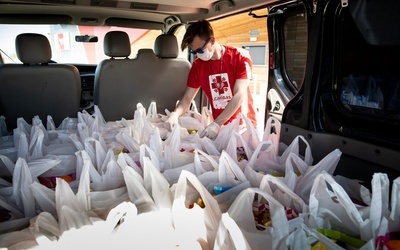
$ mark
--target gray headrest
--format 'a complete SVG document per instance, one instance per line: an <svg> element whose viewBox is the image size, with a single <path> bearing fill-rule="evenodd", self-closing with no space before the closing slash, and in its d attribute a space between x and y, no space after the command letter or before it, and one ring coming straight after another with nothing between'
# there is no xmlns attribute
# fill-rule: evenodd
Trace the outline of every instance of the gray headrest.
<svg viewBox="0 0 400 250"><path fill-rule="evenodd" d="M122 31L110 31L105 35L104 40L103 46L104 48L104 52L107 56L114 57L128 57L131 53L131 49L129 37L127 33Z"/></svg>
<svg viewBox="0 0 400 250"><path fill-rule="evenodd" d="M155 61L159 59L157 57L154 53L152 49L144 48L146 49L139 49L137 54L136 58L140 58L143 61L148 60Z"/></svg>
<svg viewBox="0 0 400 250"><path fill-rule="evenodd" d="M43 63L48 63L52 56L51 47L49 42L46 36L39 34L27 33L17 35L15 42L16 52L18 57L21 62L30 64Z"/></svg>
<svg viewBox="0 0 400 250"><path fill-rule="evenodd" d="M179 54L179 51L177 39L174 35L170 34L162 34L157 37L155 41L154 47L154 51L158 58L177 58Z"/></svg>

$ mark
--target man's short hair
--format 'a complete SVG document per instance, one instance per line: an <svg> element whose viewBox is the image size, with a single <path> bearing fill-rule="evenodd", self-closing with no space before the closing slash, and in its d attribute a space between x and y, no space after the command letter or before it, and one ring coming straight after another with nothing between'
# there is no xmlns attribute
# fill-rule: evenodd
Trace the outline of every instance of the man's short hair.
<svg viewBox="0 0 400 250"><path fill-rule="evenodd" d="M213 28L212 27L210 23L206 20L201 20L192 24L188 27L184 36L182 40L181 47L182 51L192 42L195 36L199 36L202 39L206 40L209 38L214 36Z"/></svg>

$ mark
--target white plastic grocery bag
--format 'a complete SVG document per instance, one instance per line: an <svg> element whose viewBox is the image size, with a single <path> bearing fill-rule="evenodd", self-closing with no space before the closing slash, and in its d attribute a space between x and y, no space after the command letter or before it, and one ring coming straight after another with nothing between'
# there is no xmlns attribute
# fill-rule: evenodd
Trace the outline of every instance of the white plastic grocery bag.
<svg viewBox="0 0 400 250"><path fill-rule="evenodd" d="M210 124L214 121L214 119L212 115L211 111L207 106L203 106L201 112L202 119L202 123L204 126L204 127Z"/></svg>
<svg viewBox="0 0 400 250"><path fill-rule="evenodd" d="M284 207L272 196L266 192L258 188L247 188L239 194L229 209L228 213L241 230L247 242L251 245L251 249L255 250L260 249L277 249L281 242L285 237L289 235L290 230ZM256 228L255 218L253 212L253 207L255 203L255 196L257 195L262 196L263 200L268 203L272 226L266 226L263 231Z"/></svg>
<svg viewBox="0 0 400 250"><path fill-rule="evenodd" d="M122 145L130 152L138 152L140 146L138 142L134 140L134 138L129 135L126 131L120 130L117 134L115 138L117 142L118 142Z"/></svg>
<svg viewBox="0 0 400 250"><path fill-rule="evenodd" d="M55 131L56 129L55 123L51 115L47 115L46 120L47 118L46 123L46 129L49 131Z"/></svg>
<svg viewBox="0 0 400 250"><path fill-rule="evenodd" d="M117 162L118 164L121 168L123 170L125 166L129 166L130 167L134 170L141 176L143 177L143 172L142 168L138 166L138 165L130 155L126 153L120 153L119 155L118 153Z"/></svg>
<svg viewBox="0 0 400 250"><path fill-rule="evenodd" d="M29 148L29 142L27 134L23 132L18 129L15 129L14 132L14 141L15 147L17 150L17 158L22 157L20 158L29 159L30 155Z"/></svg>
<svg viewBox="0 0 400 250"><path fill-rule="evenodd" d="M167 169L162 172L163 175L170 185L172 185L178 181L180 174L182 171L183 170L189 171L197 176L196 172L196 167L194 163L190 163L179 167Z"/></svg>
<svg viewBox="0 0 400 250"><path fill-rule="evenodd" d="M352 199L354 203L366 206L370 206L371 204L372 195L370 190L366 187L362 185L362 181L354 179L351 179L347 177L340 175L334 175L333 177L338 184L342 186L351 198Z"/></svg>
<svg viewBox="0 0 400 250"><path fill-rule="evenodd" d="M191 249L195 250L200 248L193 245L190 247L183 246L182 241L186 235L182 234L180 235L176 233L171 223L171 218L167 215L166 211L153 211L144 213L140 213L136 215L129 209L120 211L115 221L118 225L110 235L108 242L104 242L106 247L101 246L95 249L111 249L115 248L122 249L172 249Z"/></svg>
<svg viewBox="0 0 400 250"><path fill-rule="evenodd" d="M246 250L250 250L251 246L250 245L245 238L242 232L236 223L230 216L228 213L223 213L219 226L214 247L214 250L231 250L235 249Z"/></svg>
<svg viewBox="0 0 400 250"><path fill-rule="evenodd" d="M24 228L24 229L17 231L10 232L3 234L0 235L0 249L29 249L34 248L38 245L35 239L35 237L31 232L29 228Z"/></svg>
<svg viewBox="0 0 400 250"><path fill-rule="evenodd" d="M126 166L123 170L124 179L125 181L129 197L129 198L136 206L139 214L145 212L156 211L157 208L153 200L150 195L145 188L144 185L142 176L140 175L130 167Z"/></svg>
<svg viewBox="0 0 400 250"><path fill-rule="evenodd" d="M284 150L282 154L281 155L277 157L277 160L280 165L284 165L290 153L294 153L302 158L306 164L307 163L310 166L313 162L313 158L310 145L309 144L306 139L301 135L297 135L293 140L290 144L290 145L283 149ZM304 143L304 156L302 152L300 152L301 146L300 148L300 143Z"/></svg>
<svg viewBox="0 0 400 250"><path fill-rule="evenodd" d="M85 162L85 161L89 161L91 163L90 166L89 171L90 181L93 182L100 182L101 180L101 176L97 170L94 166L92 162L92 160L89 155L85 150L82 150L75 153L76 155L77 160L76 167L76 172L77 180L79 180L81 178L83 169Z"/></svg>
<svg viewBox="0 0 400 250"><path fill-rule="evenodd" d="M99 139L93 138L95 137L90 137L85 140L84 145L85 151L87 152L91 159L92 163L97 170L101 173L101 169L102 165L103 164L106 157L107 149L107 147L104 141L100 135Z"/></svg>
<svg viewBox="0 0 400 250"><path fill-rule="evenodd" d="M210 155L217 156L221 155L220 154L220 152L217 148L213 140L212 140L205 136L206 137L201 138L197 135L196 137L196 134L193 138L194 143L196 143L197 144L199 149L203 150L205 152Z"/></svg>
<svg viewBox="0 0 400 250"><path fill-rule="evenodd" d="M183 235L189 242L197 241L202 242L207 242L208 249L212 249L214 245L216 235L221 217L221 212L217 202L208 191L201 183L194 174L183 170L177 183L172 208L172 212L173 224L179 235ZM200 197L205 206L204 208L193 204L199 199Z"/></svg>
<svg viewBox="0 0 400 250"><path fill-rule="evenodd" d="M249 182L240 168L235 161L226 151L222 151L219 161L218 170L211 172L207 172L199 176L198 177L199 181L206 187L209 192L215 195L214 197L217 201L222 212L226 212L229 208L239 193L250 186Z"/></svg>
<svg viewBox="0 0 400 250"><path fill-rule="evenodd" d="M332 175L335 170L338 163L342 154L342 152L338 149L336 149L327 155L316 164L312 166L308 167L305 173L301 175L301 179L299 179L294 190L296 194L298 194L307 204L309 199L311 189L313 185L315 179L318 174L323 172L323 171L331 175Z"/></svg>
<svg viewBox="0 0 400 250"><path fill-rule="evenodd" d="M29 220L32 218L26 217L21 217L18 219L13 219L0 223L0 233L2 234L11 232L21 229L19 228L24 228L28 226L29 224ZM12 210L7 205L3 206L1 198L0 199L0 203L2 207L10 211Z"/></svg>
<svg viewBox="0 0 400 250"><path fill-rule="evenodd" d="M394 232L400 230L399 226L400 220L400 177L399 177L392 181L391 206L390 204L391 209L390 216L391 223L389 224L390 228L390 231Z"/></svg>
<svg viewBox="0 0 400 250"><path fill-rule="evenodd" d="M77 132L77 128L78 120L79 119L75 118L66 117L61 123L58 128L58 129L66 131L71 133L75 133Z"/></svg>
<svg viewBox="0 0 400 250"><path fill-rule="evenodd" d="M36 125L32 127L31 137L29 145L29 155L27 159L26 160L28 161L37 159L43 157L43 142L45 134L42 129L41 129Z"/></svg>
<svg viewBox="0 0 400 250"><path fill-rule="evenodd" d="M307 226L303 223L303 219L300 217L288 221L291 229L289 235L283 239L277 249L283 249L281 250L291 249L306 250L313 249L311 246L311 239L310 235L306 232L305 227Z"/></svg>
<svg viewBox="0 0 400 250"><path fill-rule="evenodd" d="M86 111L87 110L82 110L84 111L78 112L78 131L79 129L79 125L81 125L83 129L84 128L86 137L84 137L82 138L91 137L95 134L93 133L99 133L100 131L99 120L97 119Z"/></svg>
<svg viewBox="0 0 400 250"><path fill-rule="evenodd" d="M143 182L145 188L149 194L153 199L155 204L159 210L166 209L170 209L172 205L172 194L170 190L170 185L168 182L156 166L152 162L148 157L144 157L143 176Z"/></svg>
<svg viewBox="0 0 400 250"><path fill-rule="evenodd" d="M3 165L5 169L4 168L4 172L7 173L3 176L8 176L12 175L13 171L14 171L15 163L8 157L4 155L0 155L0 166L2 166Z"/></svg>
<svg viewBox="0 0 400 250"><path fill-rule="evenodd" d="M194 130L197 134L199 132L197 131L201 131L204 129L204 125L197 119L196 118L189 115L184 115L179 117L179 123L181 127L186 129L189 132Z"/></svg>
<svg viewBox="0 0 400 250"><path fill-rule="evenodd" d="M157 112L157 103L154 101L152 101L149 105L146 116L148 121L153 123L158 122L161 120Z"/></svg>
<svg viewBox="0 0 400 250"><path fill-rule="evenodd" d="M265 191L270 194L284 206L290 208L291 208L300 213L308 213L309 211L308 205L290 188L283 182L281 178L270 175L265 175L262 179L260 185L260 189Z"/></svg>
<svg viewBox="0 0 400 250"><path fill-rule="evenodd" d="M35 180L32 175L27 163L24 158L19 158L16 163L12 178L13 188L13 192L9 200L22 210L25 217L34 217L36 214L36 203L30 186Z"/></svg>
<svg viewBox="0 0 400 250"><path fill-rule="evenodd" d="M45 244L50 241L56 241L58 236L59 238L61 235L61 231L60 233L59 225L55 217L51 214L46 212L42 212L37 216L32 219L30 223L30 229L33 235L38 243L38 245Z"/></svg>
<svg viewBox="0 0 400 250"><path fill-rule="evenodd" d="M47 212L53 215L57 215L56 209L55 198L55 191L46 187L46 186L42 185L37 182L33 182L31 185L31 189L36 201L43 212Z"/></svg>
<svg viewBox="0 0 400 250"><path fill-rule="evenodd" d="M47 177L56 177L69 175L76 172L76 163L77 159L75 155L48 155L39 159L33 160L28 163L32 173L36 177L40 176Z"/></svg>
<svg viewBox="0 0 400 250"><path fill-rule="evenodd" d="M70 187L67 182L60 178L56 178L56 188L55 192L56 204L57 216L60 228L61 234L71 229L78 229L86 225L92 225L92 222L89 218L84 212L84 209L79 205L79 201Z"/></svg>
<svg viewBox="0 0 400 250"><path fill-rule="evenodd" d="M32 118L32 127L33 125L32 129L39 129L43 131L44 135L44 140L48 140L49 139L49 135L48 132L44 126L41 119L37 115Z"/></svg>
<svg viewBox="0 0 400 250"><path fill-rule="evenodd" d="M330 174L325 171L317 175L311 189L309 203L310 214L309 227L314 228L333 229L354 237L358 237L362 240L367 241L371 239L371 221L368 219L364 220L357 208L343 188L336 182Z"/></svg>
<svg viewBox="0 0 400 250"><path fill-rule="evenodd" d="M152 162L154 167L155 167L160 171L162 172L164 168L164 165L160 153L155 151L147 145L146 144L142 144L139 148L140 156L140 165L143 167L145 163L144 162L145 157L146 157Z"/></svg>
<svg viewBox="0 0 400 250"><path fill-rule="evenodd" d="M221 126L220 130L217 136L217 138L215 138L214 143L219 151L226 149L229 142L229 140L234 133L240 133L240 120L238 117L231 122L225 125Z"/></svg>
<svg viewBox="0 0 400 250"><path fill-rule="evenodd" d="M152 130L153 130L154 126L151 122L147 120L147 112L146 110L141 103L137 103L135 112L134 113L133 125L132 134L133 139L140 145L144 143L147 143L148 140Z"/></svg>
<svg viewBox="0 0 400 250"><path fill-rule="evenodd" d="M226 149L224 149L232 158L238 165L243 171L248 162L248 159L251 159L253 152L253 151L249 146L242 134L238 133L233 133L229 139L228 145L227 145Z"/></svg>
<svg viewBox="0 0 400 250"><path fill-rule="evenodd" d="M218 170L218 164L215 159L204 152L198 149L195 149L193 153L194 155L194 162L185 165L180 167L172 168L164 170L162 173L171 185L174 185L178 180L182 171L185 170L192 173L198 177L208 172L210 173L216 170Z"/></svg>
<svg viewBox="0 0 400 250"><path fill-rule="evenodd" d="M32 125L28 123L28 122L23 119L25 118L19 117L21 118L17 118L17 128L15 129L14 130L14 135L16 131L15 130L19 130L17 131L20 132L24 133L30 138L31 133Z"/></svg>
<svg viewBox="0 0 400 250"><path fill-rule="evenodd" d="M273 142L275 149L276 154L278 155L279 153L279 143L280 139L281 123L279 120L272 116L269 116L267 120L267 121L263 136L262 141L267 141L269 140Z"/></svg>
<svg viewBox="0 0 400 250"><path fill-rule="evenodd" d="M195 149L194 152L194 161L196 173L197 176L203 173L211 171L218 170L219 165L218 160L219 162L219 156L216 156L210 155L203 151L199 149Z"/></svg>
<svg viewBox="0 0 400 250"><path fill-rule="evenodd" d="M2 136L4 137L0 137L0 157L6 157L11 161L16 162L18 155L18 149L14 144L14 140L13 136ZM3 163L1 159L0 160L0 176L9 176L11 172L7 171L7 166Z"/></svg>
<svg viewBox="0 0 400 250"><path fill-rule="evenodd" d="M304 161L301 157L294 153L290 153L287 158L285 164L285 171L283 179L283 182L293 191L294 191L296 187L298 182L304 177L307 170L309 166Z"/></svg>
<svg viewBox="0 0 400 250"><path fill-rule="evenodd" d="M254 151L251 158L250 158L248 163L244 170L244 173L247 179L249 180L252 187L259 187L261 180L265 174L273 174L277 173L282 174L284 173L284 166L277 163L276 155L274 146L271 141L261 141L257 147Z"/></svg>
<svg viewBox="0 0 400 250"><path fill-rule="evenodd" d="M239 132L242 134L242 135L244 139L252 151L254 151L257 146L260 142L261 136L257 131L254 125L250 119L246 116L241 113L238 117L239 117L240 120L241 118L244 123L245 128Z"/></svg>
<svg viewBox="0 0 400 250"><path fill-rule="evenodd" d="M171 134L170 135L165 142L164 147L164 151L165 165L166 163L165 169L178 167L191 163L193 163L194 155L190 152L186 151L182 151L181 131L182 127L180 125L176 125L172 130Z"/></svg>
<svg viewBox="0 0 400 250"><path fill-rule="evenodd" d="M6 120L4 116L0 116L0 137L5 136L7 136L9 134L8 131L7 126L5 120Z"/></svg>

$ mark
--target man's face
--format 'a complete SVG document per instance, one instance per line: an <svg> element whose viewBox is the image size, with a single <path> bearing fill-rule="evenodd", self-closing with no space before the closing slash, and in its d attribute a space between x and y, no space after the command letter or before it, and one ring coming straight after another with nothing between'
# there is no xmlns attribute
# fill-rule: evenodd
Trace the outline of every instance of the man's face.
<svg viewBox="0 0 400 250"><path fill-rule="evenodd" d="M212 37L205 40L199 37L200 36L195 36L191 44L189 44L189 51L194 54L204 54L202 53L207 52L206 50L210 51L214 42L214 38Z"/></svg>

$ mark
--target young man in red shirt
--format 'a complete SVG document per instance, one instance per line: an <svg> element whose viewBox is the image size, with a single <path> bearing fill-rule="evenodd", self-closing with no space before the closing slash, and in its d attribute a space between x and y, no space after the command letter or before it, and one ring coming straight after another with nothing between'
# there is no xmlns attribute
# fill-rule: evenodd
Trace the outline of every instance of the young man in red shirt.
<svg viewBox="0 0 400 250"><path fill-rule="evenodd" d="M256 128L256 114L253 105L253 101L249 86L252 65L249 53L245 50L236 48L229 46L222 46L215 39L212 27L209 22L205 20L201 20L189 26L183 38L181 48L183 51L188 46L189 52L198 55L194 61L188 76L187 87L184 95L173 112L169 116L166 122L167 129L171 130L173 126L178 123L178 117L186 113L200 88L204 91L211 105L214 121L201 132L200 137L208 136L207 137L214 140L217 136L221 126L227 124L233 120L241 113L248 117Z"/></svg>

